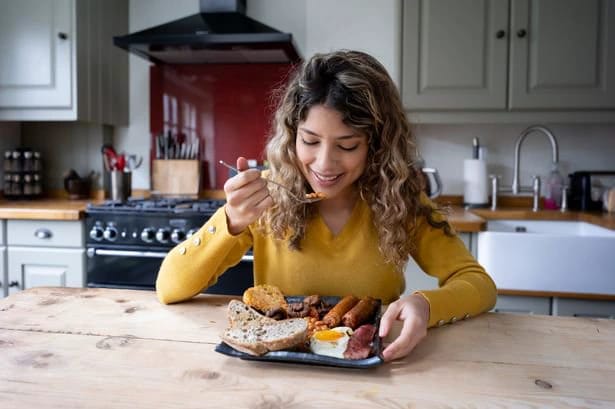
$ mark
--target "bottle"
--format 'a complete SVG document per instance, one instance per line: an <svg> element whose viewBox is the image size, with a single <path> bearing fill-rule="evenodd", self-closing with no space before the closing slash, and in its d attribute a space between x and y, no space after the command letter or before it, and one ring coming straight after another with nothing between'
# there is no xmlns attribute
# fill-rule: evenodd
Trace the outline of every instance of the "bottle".
<svg viewBox="0 0 615 409"><path fill-rule="evenodd" d="M547 179L546 185L547 189L544 205L545 209L558 209L561 207L562 199L562 189L564 185L564 179L559 171L557 163L553 163L551 171Z"/></svg>

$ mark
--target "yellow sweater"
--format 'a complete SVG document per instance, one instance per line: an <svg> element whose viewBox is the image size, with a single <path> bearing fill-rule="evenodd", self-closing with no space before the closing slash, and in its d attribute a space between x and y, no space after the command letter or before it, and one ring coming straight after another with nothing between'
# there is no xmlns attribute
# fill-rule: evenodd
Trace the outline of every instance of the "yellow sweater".
<svg viewBox="0 0 615 409"><path fill-rule="evenodd" d="M405 284L403 272L384 262L378 248L377 232L372 225L371 211L364 201L359 200L343 230L337 235L332 234L319 215L308 224L301 251L290 251L285 242L277 242L267 235L262 235L251 226L239 235L233 236L228 231L224 207L220 208L196 234L171 250L161 265L156 284L158 299L165 304L189 299L215 283L218 277L230 267L238 263L247 250L252 246L254 257L254 284L270 284L278 286L285 295L369 295L388 303L397 299L404 292ZM495 303L496 291L493 281L475 260L458 237L446 236L442 229L434 228L422 218L417 229L416 250L412 256L418 265L428 274L439 279L440 289L420 291L430 304L429 327L479 314L492 308Z"/></svg>

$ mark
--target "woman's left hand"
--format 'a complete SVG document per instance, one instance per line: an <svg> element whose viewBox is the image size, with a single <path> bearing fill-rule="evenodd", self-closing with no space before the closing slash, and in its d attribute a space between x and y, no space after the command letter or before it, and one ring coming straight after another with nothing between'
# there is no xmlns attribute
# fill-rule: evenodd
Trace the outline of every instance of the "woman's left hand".
<svg viewBox="0 0 615 409"><path fill-rule="evenodd" d="M391 361L405 356L410 353L419 342L426 336L429 319L429 304L423 296L415 292L414 294L404 297L390 304L381 319L380 324L379 335L383 338L387 336L393 324L396 320L403 321L403 326L399 336L390 344L384 349L383 354L385 361Z"/></svg>

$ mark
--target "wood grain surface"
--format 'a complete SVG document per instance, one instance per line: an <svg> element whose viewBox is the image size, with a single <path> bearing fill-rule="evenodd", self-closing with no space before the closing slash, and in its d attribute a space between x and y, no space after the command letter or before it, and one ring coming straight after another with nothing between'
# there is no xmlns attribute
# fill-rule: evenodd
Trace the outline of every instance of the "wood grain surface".
<svg viewBox="0 0 615 409"><path fill-rule="evenodd" d="M294 364L248 362L218 354L213 349L219 341L218 334L226 325L226 307L229 297L201 295L192 301L168 306L160 305L152 292L100 289L37 288L18 293L0 301L0 407L15 408L126 408L145 407L168 408L445 408L493 407L504 408L598 408L615 407L615 392L612 387L615 371L615 322L597 319L499 314L491 313L429 331L428 336L407 358L369 370L345 369Z"/></svg>

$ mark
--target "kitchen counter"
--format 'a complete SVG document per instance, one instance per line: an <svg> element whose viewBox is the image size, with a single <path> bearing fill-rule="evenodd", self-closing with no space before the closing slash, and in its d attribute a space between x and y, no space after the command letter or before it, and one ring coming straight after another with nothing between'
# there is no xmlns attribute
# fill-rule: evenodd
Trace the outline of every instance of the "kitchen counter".
<svg viewBox="0 0 615 409"><path fill-rule="evenodd" d="M230 297L201 295L189 302L166 306L159 303L153 292L105 289L37 288L15 294L0 301L0 347L3 363L0 367L0 386L2 407L46 407L131 408L138 407L191 408L214 407L237 408L309 407L314 408L497 407L586 408L615 406L615 394L611 380L615 375L615 322L610 320L488 313L472 319L429 330L427 337L407 358L367 370L331 368L296 364L250 362L224 356L213 351L226 324L226 306Z"/></svg>
<svg viewBox="0 0 615 409"><path fill-rule="evenodd" d="M541 210L535 213L528 207L505 207L492 211L488 209L475 209L467 210L454 202L445 204L448 208L448 219L450 223L457 231L466 233L484 231L488 220L493 219L547 220L576 220L583 221L611 229L615 229L615 213L587 212L570 211L564 212L549 210ZM43 200L15 201L0 200L0 219L60 220L78 220L83 219L87 203L101 200L92 200L42 199Z"/></svg>
<svg viewBox="0 0 615 409"><path fill-rule="evenodd" d="M38 199L36 200L26 200L16 201L0 200L0 219L16 219L39 220L79 220L84 217L85 209L87 204L93 200L77 200L55 199Z"/></svg>

